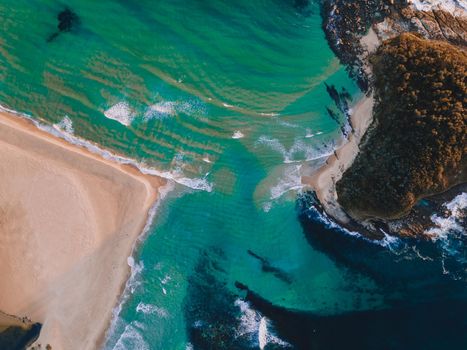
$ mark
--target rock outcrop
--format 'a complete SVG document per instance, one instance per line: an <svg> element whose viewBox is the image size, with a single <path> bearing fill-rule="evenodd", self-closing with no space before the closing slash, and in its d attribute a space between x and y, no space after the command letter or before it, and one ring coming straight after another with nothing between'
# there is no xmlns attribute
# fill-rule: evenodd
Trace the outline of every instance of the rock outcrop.
<svg viewBox="0 0 467 350"><path fill-rule="evenodd" d="M324 0L322 8L323 27L330 46L364 93L375 95L374 119L360 143L358 155L332 189L336 200L331 204L345 210L349 217L345 220L335 217L336 221L345 226L350 223L360 225L362 233L368 236L391 234L400 236L425 237L431 222L430 217L435 213L442 216L442 206L435 198L444 193L450 194L445 199L450 200L464 188L467 180L466 159L467 142L466 95L467 3L456 0L426 0L422 1L406 0ZM383 43L375 53L365 46L365 39L370 36L376 37ZM325 212L327 203L321 203Z"/></svg>
<svg viewBox="0 0 467 350"><path fill-rule="evenodd" d="M336 185L339 202L354 219L375 218L392 219L407 215L419 199L448 189L467 180L467 162L465 156L467 149L467 54L449 43L423 39L413 34L405 33L383 43L372 58L374 77L374 86L376 103L373 112L374 122L363 138L358 156Z"/></svg>

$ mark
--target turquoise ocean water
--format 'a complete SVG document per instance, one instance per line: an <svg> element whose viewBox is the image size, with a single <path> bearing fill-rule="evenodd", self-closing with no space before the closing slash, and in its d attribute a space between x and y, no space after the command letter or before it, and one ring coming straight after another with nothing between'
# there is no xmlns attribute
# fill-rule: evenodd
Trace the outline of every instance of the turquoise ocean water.
<svg viewBox="0 0 467 350"><path fill-rule="evenodd" d="M296 199L302 188L300 177L306 166L316 166L323 162L341 136L339 126L327 114L326 107L336 109L323 84L344 88L357 100L359 92L327 45L321 25L318 1L302 7L300 1L282 0L98 1L0 0L0 102L3 106L22 112L156 169L173 180L167 195L159 204L154 221L132 259L133 272L107 338L105 349L287 348L287 340L282 339L269 318L245 301L235 282L241 282L275 305L323 316L388 308L388 300L397 300L403 288L392 290L364 271L346 266L324 251L309 244L297 216ZM70 31L51 37L57 30L57 14L68 7L80 18ZM196 330L206 331L206 339L217 344L206 348ZM247 345L229 345L232 339L242 339Z"/></svg>

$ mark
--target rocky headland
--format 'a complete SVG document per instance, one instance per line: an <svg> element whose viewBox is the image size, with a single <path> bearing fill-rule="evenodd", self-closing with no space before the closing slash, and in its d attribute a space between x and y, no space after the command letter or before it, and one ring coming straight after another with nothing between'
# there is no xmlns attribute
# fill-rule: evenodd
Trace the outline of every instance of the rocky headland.
<svg viewBox="0 0 467 350"><path fill-rule="evenodd" d="M432 215L450 216L442 202L451 200L466 189L467 175L466 151L467 147L467 83L466 78L467 56L466 52L467 4L464 0L437 1L399 0L360 0L356 1L326 0L322 7L323 27L330 46L366 95L351 111L350 121L352 132L321 169L304 179L313 189L320 208L341 225L378 240L388 235L428 238Z"/></svg>

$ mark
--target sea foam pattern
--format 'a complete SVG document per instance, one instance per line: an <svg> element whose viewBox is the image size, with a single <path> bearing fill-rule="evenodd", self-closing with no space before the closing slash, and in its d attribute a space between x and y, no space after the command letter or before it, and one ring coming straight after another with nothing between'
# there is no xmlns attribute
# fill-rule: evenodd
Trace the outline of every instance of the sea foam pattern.
<svg viewBox="0 0 467 350"><path fill-rule="evenodd" d="M273 334L268 319L255 310L251 308L249 303L239 299L237 299L234 304L239 308L241 313L240 320L240 325L235 336L240 337L246 336L250 337L252 342L258 345L261 350L265 349L268 344L274 344L279 345L284 348L290 348L290 345Z"/></svg>
<svg viewBox="0 0 467 350"><path fill-rule="evenodd" d="M66 115L59 123L52 125L56 128L60 130L65 133L72 134L74 133L74 130L72 121L70 117Z"/></svg>
<svg viewBox="0 0 467 350"><path fill-rule="evenodd" d="M467 233L466 229L467 205L467 193L463 192L455 197L452 201L444 204L443 206L448 212L447 216L432 215L431 219L435 226L426 232L431 238L434 243L442 250L442 261L443 273L452 275L455 279L461 279L465 278L465 271L467 271Z"/></svg>
<svg viewBox="0 0 467 350"><path fill-rule="evenodd" d="M148 343L144 339L142 334L145 330L143 325L138 322L134 321L126 326L112 350L127 350L131 349L146 350L150 349Z"/></svg>
<svg viewBox="0 0 467 350"><path fill-rule="evenodd" d="M201 190L211 192L213 188L213 185L203 178L187 178L182 173L175 171L162 171L148 166L133 159L112 153L87 140L81 138L63 130L59 125L59 124L51 126L38 121L31 116L25 113L21 113L0 105L0 111L4 111L29 120L39 129L64 140L76 146L84 148L90 152L98 155L106 159L122 164L131 165L135 167L145 174L156 176L169 180L195 190Z"/></svg>
<svg viewBox="0 0 467 350"><path fill-rule="evenodd" d="M125 126L129 126L133 120L134 118L134 112L126 102L119 102L111 107L105 111L104 110L104 115L108 118L116 121L120 123Z"/></svg>
<svg viewBox="0 0 467 350"><path fill-rule="evenodd" d="M284 164L290 163L308 161L316 160L321 158L328 157L332 154L333 150L331 150L329 146L326 145L324 151L321 151L314 147L309 145L301 139L297 138L288 150L278 139L268 137L263 135L258 140L256 144L259 145L264 145L268 147L282 155Z"/></svg>

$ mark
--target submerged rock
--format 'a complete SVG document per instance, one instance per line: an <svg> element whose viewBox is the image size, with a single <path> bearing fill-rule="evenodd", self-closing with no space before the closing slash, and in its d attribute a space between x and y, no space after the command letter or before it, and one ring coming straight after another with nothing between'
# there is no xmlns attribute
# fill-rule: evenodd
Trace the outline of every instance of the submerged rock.
<svg viewBox="0 0 467 350"><path fill-rule="evenodd" d="M66 8L57 15L58 24L57 25L58 31L50 35L46 42L50 42L57 38L60 33L69 32L78 26L80 22L78 15L70 9Z"/></svg>

